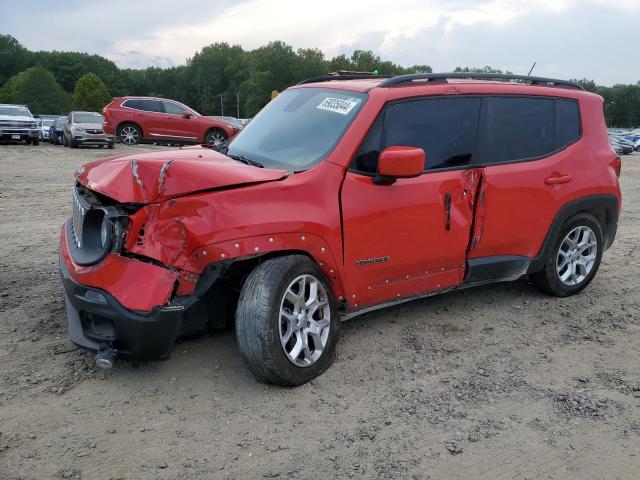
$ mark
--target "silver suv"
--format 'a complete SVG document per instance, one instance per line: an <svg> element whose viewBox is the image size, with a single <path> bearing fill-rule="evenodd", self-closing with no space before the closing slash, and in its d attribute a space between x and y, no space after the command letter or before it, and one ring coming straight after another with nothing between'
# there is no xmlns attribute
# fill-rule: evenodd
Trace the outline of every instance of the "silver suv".
<svg viewBox="0 0 640 480"><path fill-rule="evenodd" d="M38 145L40 132L36 120L32 115L26 105L0 104L0 140L17 141L25 141L34 145Z"/></svg>
<svg viewBox="0 0 640 480"><path fill-rule="evenodd" d="M104 119L102 115L96 112L91 112L76 111L69 113L67 122L64 128L64 145L73 148L83 145L89 145L106 146L110 149L114 149L115 141L114 136L104 132L103 127Z"/></svg>

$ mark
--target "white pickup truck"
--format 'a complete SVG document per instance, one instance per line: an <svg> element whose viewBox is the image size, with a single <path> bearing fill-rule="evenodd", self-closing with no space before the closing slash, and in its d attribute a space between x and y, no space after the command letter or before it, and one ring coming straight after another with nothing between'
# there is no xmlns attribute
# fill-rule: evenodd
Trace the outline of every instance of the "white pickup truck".
<svg viewBox="0 0 640 480"><path fill-rule="evenodd" d="M40 133L36 120L26 106L22 105L0 104L0 140L7 141L25 141L34 145L38 145Z"/></svg>

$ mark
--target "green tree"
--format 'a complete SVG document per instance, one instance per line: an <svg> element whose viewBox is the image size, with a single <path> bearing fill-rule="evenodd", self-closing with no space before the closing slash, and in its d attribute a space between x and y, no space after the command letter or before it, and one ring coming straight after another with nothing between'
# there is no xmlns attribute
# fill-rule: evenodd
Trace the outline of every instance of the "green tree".
<svg viewBox="0 0 640 480"><path fill-rule="evenodd" d="M70 96L60 86L56 81L52 73L41 67L31 67L15 75L8 80L0 91L0 102L9 103L26 104L33 113L54 114L63 114L69 112L70 102Z"/></svg>
<svg viewBox="0 0 640 480"><path fill-rule="evenodd" d="M28 65L29 59L29 52L13 37L9 35L0 35L0 85L4 84L10 77L25 69Z"/></svg>
<svg viewBox="0 0 640 480"><path fill-rule="evenodd" d="M75 86L73 97L73 105L74 109L88 111L101 111L103 107L107 104L110 98L107 88L101 79L96 75L92 73L87 73L78 80Z"/></svg>

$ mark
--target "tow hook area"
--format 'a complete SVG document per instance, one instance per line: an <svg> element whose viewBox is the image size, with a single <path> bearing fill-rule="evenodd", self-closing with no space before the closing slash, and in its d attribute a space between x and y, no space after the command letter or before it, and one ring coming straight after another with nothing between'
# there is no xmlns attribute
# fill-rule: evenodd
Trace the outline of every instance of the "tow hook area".
<svg viewBox="0 0 640 480"><path fill-rule="evenodd" d="M108 347L101 348L96 355L95 360L96 364L99 368L106 369L111 369L117 353L115 349Z"/></svg>

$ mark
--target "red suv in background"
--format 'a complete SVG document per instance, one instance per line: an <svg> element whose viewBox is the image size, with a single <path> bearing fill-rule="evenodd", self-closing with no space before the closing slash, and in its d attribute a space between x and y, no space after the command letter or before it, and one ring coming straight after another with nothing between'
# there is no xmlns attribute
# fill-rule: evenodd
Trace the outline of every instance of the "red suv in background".
<svg viewBox="0 0 640 480"><path fill-rule="evenodd" d="M239 126L219 118L204 116L187 106L176 101L159 98L145 97L119 97L112 100L103 110L105 132L116 136L117 141L128 145L132 145L147 141L171 141L185 143L201 143L217 145L236 135L239 130Z"/></svg>
<svg viewBox="0 0 640 480"><path fill-rule="evenodd" d="M168 357L175 338L224 324L234 316L239 350L251 371L263 382L296 386L320 374L333 360L342 321L371 310L451 290L526 277L543 290L559 297L577 294L594 279L604 252L614 241L621 202L619 182L621 163L609 143L603 112L603 99L571 82L533 77L452 73L407 75L395 77L348 75L315 78L288 89L276 97L231 142L218 150L204 146L96 160L76 171L72 216L61 230L60 267L65 289L71 340L97 353L97 364L110 367L114 358L149 360Z"/></svg>

